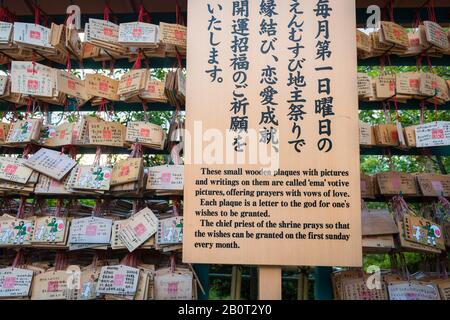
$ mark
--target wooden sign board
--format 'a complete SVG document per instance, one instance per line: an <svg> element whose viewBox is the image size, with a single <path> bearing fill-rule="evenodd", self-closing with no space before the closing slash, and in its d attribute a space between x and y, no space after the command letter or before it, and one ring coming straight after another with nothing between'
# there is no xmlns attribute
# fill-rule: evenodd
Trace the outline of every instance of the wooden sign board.
<svg viewBox="0 0 450 320"><path fill-rule="evenodd" d="M426 37L428 42L433 45L443 50L448 50L450 45L449 44L449 40L446 33L445 29L435 22L431 21L424 21L423 24L425 28Z"/></svg>
<svg viewBox="0 0 450 320"><path fill-rule="evenodd" d="M186 128L194 141L210 141L202 144L192 143L185 148L183 263L198 263L263 265L362 266L359 162L357 63L355 28L355 2L331 0L325 4L333 9L325 19L315 13L316 3L312 1L277 1L273 21L278 26L274 50L266 48L265 41L270 41L270 36L260 33L261 21L267 18L260 12L258 1L239 2L239 9L233 9L233 1L214 0L207 3L216 8L223 8L216 15L220 16L222 31L214 30L215 48L219 53L218 64L208 64L211 47L208 25L211 16L206 9L206 1L190 1L188 9L189 20L187 61ZM248 32L233 34L233 24L240 19L247 21ZM328 40L318 26L321 20L328 20ZM250 43L250 47L232 46L235 38ZM331 42L327 50L322 51L325 39ZM295 84L293 79L301 74L305 78ZM214 111L209 112L205 106L214 106ZM287 21L298 27L287 28ZM272 77L260 76L267 71ZM301 50L289 49L301 45Z"/></svg>
<svg viewBox="0 0 450 320"><path fill-rule="evenodd" d="M45 148L41 148L36 153L26 160L25 165L41 173L46 175L59 181L76 165L76 161L72 159L66 155L60 152Z"/></svg>
<svg viewBox="0 0 450 320"><path fill-rule="evenodd" d="M440 300L439 291L436 285L430 283L410 282L395 282L388 285L389 300Z"/></svg>
<svg viewBox="0 0 450 320"><path fill-rule="evenodd" d="M6 144L21 144L31 142L38 139L42 124L42 119L27 119L25 120L17 121L12 124L8 133L6 140Z"/></svg>
<svg viewBox="0 0 450 320"><path fill-rule="evenodd" d="M106 294L120 295L125 296L134 296L136 291L139 277L140 270L135 268L130 267L123 265L117 265L115 266L106 266L102 267L96 290L97 293Z"/></svg>
<svg viewBox="0 0 450 320"><path fill-rule="evenodd" d="M97 268L89 268L81 272L80 277L80 287L78 291L76 296L77 300L92 300L97 298L97 294L96 289L101 270L100 268L96 269Z"/></svg>
<svg viewBox="0 0 450 320"><path fill-rule="evenodd" d="M71 192L65 188L64 183L65 183L64 178L61 182L57 180L51 178L43 174L40 174L36 185L34 190L35 194L61 195L69 195Z"/></svg>
<svg viewBox="0 0 450 320"><path fill-rule="evenodd" d="M366 123L360 122L360 141L359 139L360 145L369 146L371 146L376 144L374 131L373 130L371 125Z"/></svg>
<svg viewBox="0 0 450 320"><path fill-rule="evenodd" d="M144 209L135 214L128 219L127 223L120 228L118 235L120 239L130 252L134 251L137 248L141 245L148 239L157 232L158 226L158 218L154 214L149 208L144 208Z"/></svg>
<svg viewBox="0 0 450 320"><path fill-rule="evenodd" d="M450 145L450 121L434 121L429 123L421 125L417 125L415 128L416 142L416 146L419 148L427 147L446 146Z"/></svg>
<svg viewBox="0 0 450 320"><path fill-rule="evenodd" d="M13 30L13 38L14 42L19 43L30 46L46 48L52 48L50 44L50 29L40 25L32 23L27 23L15 22Z"/></svg>
<svg viewBox="0 0 450 320"><path fill-rule="evenodd" d="M0 269L0 298L26 297L29 295L31 285L33 276L33 272L32 270L9 267L7 268Z"/></svg>
<svg viewBox="0 0 450 320"><path fill-rule="evenodd" d="M186 34L187 36L187 28L184 26L176 24L172 24L160 22L160 39L164 44L173 45L182 49L186 47L187 39Z"/></svg>
<svg viewBox="0 0 450 320"><path fill-rule="evenodd" d="M43 142L44 146L53 147L59 147L73 144L73 135L74 129L76 125L75 123L70 123L66 122L68 123L63 123L55 127L50 127L50 129L45 137Z"/></svg>
<svg viewBox="0 0 450 320"><path fill-rule="evenodd" d="M381 29L385 40L390 43L397 45L406 49L409 45L409 40L406 29L399 25L392 22L385 21L381 21Z"/></svg>

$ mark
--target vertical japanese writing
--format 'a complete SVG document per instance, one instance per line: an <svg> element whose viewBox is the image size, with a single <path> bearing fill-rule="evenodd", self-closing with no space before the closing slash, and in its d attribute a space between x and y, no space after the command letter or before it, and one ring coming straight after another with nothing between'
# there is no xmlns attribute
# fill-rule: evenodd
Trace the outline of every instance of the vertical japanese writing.
<svg viewBox="0 0 450 320"><path fill-rule="evenodd" d="M234 85L234 89L232 94L231 111L232 114L230 124L230 130L235 133L233 145L235 152L243 152L246 145L242 133L248 133L248 122L247 109L249 102L245 92L248 85L247 81L248 77L247 73L249 69L248 50L249 52L249 7L248 0L232 1L232 33L231 48L232 52L231 65L233 69L233 74L232 78Z"/></svg>
<svg viewBox="0 0 450 320"><path fill-rule="evenodd" d="M313 10L317 19L317 32L315 38L317 40L316 45L316 66L315 70L318 74L317 85L317 89L318 99L315 100L315 113L319 115L319 132L320 138L317 143L317 149L326 153L332 150L333 146L332 135L332 123L331 119L335 114L333 110L333 97L331 91L331 85L330 74L333 69L328 60L329 60L332 54L331 48L332 44L329 38L329 18L332 12L332 9L329 5L329 0L318 0L314 9Z"/></svg>
<svg viewBox="0 0 450 320"><path fill-rule="evenodd" d="M260 143L271 144L276 153L279 151L278 144L278 120L275 113L275 109L278 104L275 99L279 92L274 88L278 82L277 72L277 68L276 64L279 60L275 52L276 50L275 45L277 41L277 30L278 24L276 18L278 14L276 11L277 5L275 0L260 0L259 13L261 17L259 33L261 35L260 50L261 54L266 55L271 55L270 62L262 68L261 73L260 83L263 87L260 92L261 114L259 125L263 126L260 130Z"/></svg>
<svg viewBox="0 0 450 320"><path fill-rule="evenodd" d="M303 16L304 13L301 9L300 0L290 0L290 19L288 23L288 28L289 32L288 37L290 55L288 65L288 75L287 86L289 89L289 94L290 96L287 102L289 106L288 118L291 123L291 129L292 137L289 141L289 145L293 145L294 149L297 153L301 153L302 149L306 144L306 143L302 133L302 122L307 113L304 109L306 100L303 96L303 88L306 87L306 79L302 72L303 66L306 60L303 55L305 48L302 41L304 32L303 27L304 23Z"/></svg>
<svg viewBox="0 0 450 320"><path fill-rule="evenodd" d="M222 31L222 21L214 15L216 11L220 13L222 10L222 5L219 4L215 7L208 2L207 8L209 15L208 23L209 41L210 49L207 63L209 69L204 72L209 73L212 82L222 83L223 79L221 76L222 70L220 66L219 60L219 52L218 48L221 42L216 40L215 41L216 32Z"/></svg>

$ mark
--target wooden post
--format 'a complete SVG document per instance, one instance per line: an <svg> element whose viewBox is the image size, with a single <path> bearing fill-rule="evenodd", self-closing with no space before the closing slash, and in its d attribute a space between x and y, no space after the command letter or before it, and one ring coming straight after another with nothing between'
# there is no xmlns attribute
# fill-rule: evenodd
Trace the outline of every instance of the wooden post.
<svg viewBox="0 0 450 320"><path fill-rule="evenodd" d="M231 289L231 293L230 295L232 300L240 300L241 298L241 286L242 274L242 270L240 266L233 266L232 268Z"/></svg>
<svg viewBox="0 0 450 320"><path fill-rule="evenodd" d="M265 267L259 267L259 294L258 296L259 300L282 300L282 271L281 267L263 266Z"/></svg>

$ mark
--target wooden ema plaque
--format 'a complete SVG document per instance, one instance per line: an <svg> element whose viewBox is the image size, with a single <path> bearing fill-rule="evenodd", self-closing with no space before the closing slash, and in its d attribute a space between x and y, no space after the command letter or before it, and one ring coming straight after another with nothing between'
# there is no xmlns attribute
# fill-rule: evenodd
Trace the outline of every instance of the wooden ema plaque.
<svg viewBox="0 0 450 320"><path fill-rule="evenodd" d="M68 242L71 244L109 244L110 242L112 226L112 220L103 218L95 217L87 217L85 218L73 219L71 223L69 238Z"/></svg>
<svg viewBox="0 0 450 320"><path fill-rule="evenodd" d="M70 96L78 98L84 100L89 100L90 98L85 87L85 81L70 73L60 70L57 71L56 86L57 90Z"/></svg>
<svg viewBox="0 0 450 320"><path fill-rule="evenodd" d="M99 74L87 74L85 80L85 85L87 94L94 96L116 101L120 100L119 95L117 94L119 83L118 81L109 77Z"/></svg>
<svg viewBox="0 0 450 320"><path fill-rule="evenodd" d="M115 266L106 266L102 267L99 279L97 285L97 293L106 294L118 295L125 296L134 296L137 288L140 270L136 268L129 267L124 265L117 265Z"/></svg>
<svg viewBox="0 0 450 320"><path fill-rule="evenodd" d="M70 275L66 270L62 271L48 271L34 276L32 287L32 291L31 300L66 300L67 282Z"/></svg>
<svg viewBox="0 0 450 320"><path fill-rule="evenodd" d="M424 173L415 175L417 179L422 195L426 197L428 196L433 197L440 197L438 196L450 197L450 175L443 175Z"/></svg>
<svg viewBox="0 0 450 320"><path fill-rule="evenodd" d="M124 160L120 160L115 163L112 171L111 186L114 186L132 182L138 181L142 174L143 166L143 158L129 158Z"/></svg>
<svg viewBox="0 0 450 320"><path fill-rule="evenodd" d="M359 135L356 38L355 33L355 2L328 0L326 5L333 9L325 18L316 15L314 1L277 1L273 21L277 26L276 41L260 30L262 22L266 17L260 13L259 2L239 2L239 10L229 1L212 0L207 3L216 10L213 16L220 17L222 31L214 30L215 47L210 44L211 32L207 29L210 18L205 1L190 2L188 9L189 20L188 37L186 97L186 130L195 142L185 146L183 263L239 264L271 266L290 265L334 266L362 266L359 161ZM245 19L248 30L234 33L239 19ZM321 20L328 20L327 35L318 29ZM211 50L218 51L217 63L208 63ZM250 46L233 46L236 37ZM274 268L267 268L267 272L278 278L279 272ZM199 148L203 139L210 141ZM291 50L298 45L302 46L300 50ZM210 112L205 106L215 106ZM325 40L331 45L324 49ZM288 26L287 21L292 21L292 29ZM300 74L303 80L294 81Z"/></svg>
<svg viewBox="0 0 450 320"><path fill-rule="evenodd" d="M434 121L429 123L415 126L415 133L416 147L420 148L427 147L446 146L450 145L450 121Z"/></svg>
<svg viewBox="0 0 450 320"><path fill-rule="evenodd" d="M0 298L26 297L28 297L29 294L33 276L33 271L31 270L17 268L11 267L0 269Z"/></svg>
<svg viewBox="0 0 450 320"><path fill-rule="evenodd" d="M60 152L44 148L42 148L38 151L28 159L26 160L25 165L39 172L59 181L76 165L76 161L70 158L66 155Z"/></svg>
<svg viewBox="0 0 450 320"><path fill-rule="evenodd" d="M0 217L0 247L11 246L27 245L31 244L31 241L34 230L34 220L21 219L10 216L6 214Z"/></svg>
<svg viewBox="0 0 450 320"><path fill-rule="evenodd" d="M47 216L43 217L38 217L35 219L35 223L33 236L31 240L32 243L36 243L55 244L65 245L66 240L68 231L68 220L64 217Z"/></svg>
<svg viewBox="0 0 450 320"><path fill-rule="evenodd" d="M192 289L193 277L192 273L188 270L182 270L180 269L173 272L169 269L160 269L156 271L154 279L155 285L155 300L191 300L193 292Z"/></svg>
<svg viewBox="0 0 450 320"><path fill-rule="evenodd" d="M123 147L124 143L126 127L120 123L103 121L101 122L89 122L88 126L89 130L89 144L103 146Z"/></svg>
<svg viewBox="0 0 450 320"><path fill-rule="evenodd" d="M158 220L152 211L148 208L144 208L144 209L135 214L128 219L127 223L120 228L118 235L120 239L130 252L134 251L137 248L141 245L148 239L157 232L158 226Z"/></svg>
<svg viewBox="0 0 450 320"><path fill-rule="evenodd" d="M25 166L25 159L21 158L4 157L0 157L0 179L4 180L23 184L27 183L32 174L33 170Z"/></svg>
<svg viewBox="0 0 450 320"><path fill-rule="evenodd" d="M415 179L413 175L407 173L399 172L386 172L382 173L379 173L376 175L381 194L386 195L396 195L400 194L407 195L417 195L418 191Z"/></svg>
<svg viewBox="0 0 450 320"><path fill-rule="evenodd" d="M403 223L404 223L405 236L408 240L412 241L428 246L445 250L444 237L444 233L442 227L432 221L420 217L409 215L405 215Z"/></svg>
<svg viewBox="0 0 450 320"><path fill-rule="evenodd" d="M405 281L401 282L400 281L388 284L389 300L440 300L439 291L436 285L431 283L411 282L407 282Z"/></svg>
<svg viewBox="0 0 450 320"><path fill-rule="evenodd" d="M146 190L178 190L182 191L184 187L184 165L164 165L162 166L156 166L148 168L148 174Z"/></svg>

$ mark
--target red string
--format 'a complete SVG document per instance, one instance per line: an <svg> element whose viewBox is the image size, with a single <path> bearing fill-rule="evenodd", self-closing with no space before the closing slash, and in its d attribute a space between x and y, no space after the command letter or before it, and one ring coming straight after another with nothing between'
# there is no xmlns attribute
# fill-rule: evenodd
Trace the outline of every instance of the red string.
<svg viewBox="0 0 450 320"><path fill-rule="evenodd" d="M26 111L25 118L28 118L31 110L32 100L31 96L30 98L29 96L26 107Z"/></svg>
<svg viewBox="0 0 450 320"><path fill-rule="evenodd" d="M62 200L61 198L58 198L56 207L55 216L55 217L59 217L61 216Z"/></svg>
<svg viewBox="0 0 450 320"><path fill-rule="evenodd" d="M103 12L103 19L107 21L109 21L109 17L110 9L106 1L105 2Z"/></svg>
<svg viewBox="0 0 450 320"><path fill-rule="evenodd" d="M23 257L23 253L21 248L19 248L13 261L12 266L14 268L16 268L19 264L20 266Z"/></svg>
<svg viewBox="0 0 450 320"><path fill-rule="evenodd" d="M139 51L134 64L133 65L132 69L140 69L141 67L141 52Z"/></svg>
<svg viewBox="0 0 450 320"><path fill-rule="evenodd" d="M34 18L36 26L38 23L39 25L40 17L40 9L36 4L34 7L34 16L35 14Z"/></svg>
<svg viewBox="0 0 450 320"><path fill-rule="evenodd" d="M67 64L66 69L67 67L68 72L71 72L71 59L70 52L67 52L68 55L67 60Z"/></svg>
<svg viewBox="0 0 450 320"><path fill-rule="evenodd" d="M180 54L178 50L179 49L175 47L176 53L176 57L178 65L178 68L182 69L182 59Z"/></svg>
<svg viewBox="0 0 450 320"><path fill-rule="evenodd" d="M144 12L144 7L142 3L140 5L139 11L138 22L143 22Z"/></svg>

